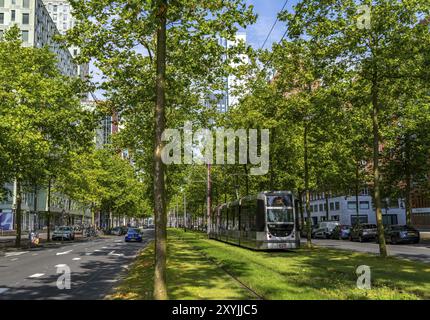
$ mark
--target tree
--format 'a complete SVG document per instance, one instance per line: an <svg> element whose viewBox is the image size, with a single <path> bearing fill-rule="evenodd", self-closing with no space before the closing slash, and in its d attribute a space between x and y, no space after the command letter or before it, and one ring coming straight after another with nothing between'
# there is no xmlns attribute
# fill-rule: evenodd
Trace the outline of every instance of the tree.
<svg viewBox="0 0 430 320"><path fill-rule="evenodd" d="M152 130L144 130L149 134L140 138L139 144L146 148L135 150L148 160L148 153L154 156L146 165L146 174L154 176L153 201L156 217L156 265L154 298L166 299L165 266L166 218L164 168L160 161L161 134L165 124L170 125L174 124L172 113L186 113L190 107L187 103L194 98L191 108L202 103L196 103L204 94L221 87L221 78L226 76L226 68L229 64L227 52L235 51L235 48L226 49L219 44L219 36L232 40L238 27L254 21L253 9L247 7L242 0L214 1L210 0L152 1L120 1L113 4L106 0L97 0L83 1L77 0L71 2L79 22L68 34L69 41L81 47L81 56L85 59L95 58L97 66L101 69L107 81L101 86L107 90L107 94L120 111L126 113L133 122L133 117L142 117L149 121L144 124ZM146 141L155 141L149 147ZM195 110L191 109L191 113L196 114Z"/></svg>
<svg viewBox="0 0 430 320"><path fill-rule="evenodd" d="M16 186L16 245L19 246L21 241L21 206L23 185L31 181L40 180L45 176L45 171L53 169L53 163L49 161L49 157L55 154L57 158L64 158L67 151L71 148L86 144L92 138L92 115L82 109L79 99L81 85L78 79L73 79L62 75L58 69L55 55L46 48L23 47L20 38L20 31L17 26L13 26L5 33L4 40L0 42L0 132L2 132L2 154L5 164L2 168L8 179L14 179Z"/></svg>
<svg viewBox="0 0 430 320"><path fill-rule="evenodd" d="M422 77L425 70L423 63L416 65L416 62L421 62L428 46L429 36L427 27L420 23L420 19L428 13L429 6L428 1L417 0L398 2L384 0L376 1L332 0L323 3L311 0L304 0L297 3L295 15L285 12L282 19L287 21L289 37L300 38L307 38L314 42L321 48L320 52L326 61L326 66L323 78L327 83L334 82L340 83L345 76L354 71L355 81L361 85L360 95L366 100L362 107L369 108L371 112L373 143L372 169L373 183L373 193L378 231L378 239L381 256L385 257L387 253L382 222L381 195L380 150L383 141L383 133L385 125L391 124L387 119L387 115L391 113L389 102L392 98L391 89L398 85L397 79L414 79Z"/></svg>

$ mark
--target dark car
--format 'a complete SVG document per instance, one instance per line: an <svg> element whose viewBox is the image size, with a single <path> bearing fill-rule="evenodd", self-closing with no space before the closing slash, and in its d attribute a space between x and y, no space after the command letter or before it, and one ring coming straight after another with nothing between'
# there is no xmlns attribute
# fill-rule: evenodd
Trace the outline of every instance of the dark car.
<svg viewBox="0 0 430 320"><path fill-rule="evenodd" d="M347 225L337 225L333 230L331 236L332 239L336 239L340 240L349 239L350 234L351 230L351 227Z"/></svg>
<svg viewBox="0 0 430 320"><path fill-rule="evenodd" d="M301 238L302 237L306 238L307 236L307 227L305 224L304 229L303 227L300 231ZM317 225L312 225L311 230L311 238L315 238L314 237L315 232L318 227Z"/></svg>
<svg viewBox="0 0 430 320"><path fill-rule="evenodd" d="M120 228L119 226L121 235L123 235L127 234L129 227L125 226L121 226Z"/></svg>
<svg viewBox="0 0 430 320"><path fill-rule="evenodd" d="M386 241L390 242L391 244L404 243L419 243L420 239L420 235L419 231L414 228L410 226L402 225L392 225L385 228L385 233L384 233Z"/></svg>
<svg viewBox="0 0 430 320"><path fill-rule="evenodd" d="M127 234L126 234L125 238L125 242L135 241L140 242L142 242L142 236L139 231L138 229L134 228L128 228Z"/></svg>
<svg viewBox="0 0 430 320"><path fill-rule="evenodd" d="M349 239L352 241L358 240L359 242L368 241L372 241L376 239L377 237L377 226L374 224L358 224L351 228Z"/></svg>

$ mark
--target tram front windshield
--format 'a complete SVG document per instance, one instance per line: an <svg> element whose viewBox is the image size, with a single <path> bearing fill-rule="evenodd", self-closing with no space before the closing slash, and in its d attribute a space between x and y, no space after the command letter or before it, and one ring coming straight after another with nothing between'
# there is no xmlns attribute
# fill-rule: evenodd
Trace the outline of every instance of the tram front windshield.
<svg viewBox="0 0 430 320"><path fill-rule="evenodd" d="M267 196L267 222L272 223L287 223L294 222L294 219L292 205L292 200L291 196L286 195L282 196Z"/></svg>

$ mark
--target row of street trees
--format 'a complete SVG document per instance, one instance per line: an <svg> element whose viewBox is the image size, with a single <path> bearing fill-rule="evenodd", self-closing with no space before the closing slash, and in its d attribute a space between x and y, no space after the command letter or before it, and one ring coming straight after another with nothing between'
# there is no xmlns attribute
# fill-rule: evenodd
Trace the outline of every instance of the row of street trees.
<svg viewBox="0 0 430 320"><path fill-rule="evenodd" d="M94 150L94 134L100 120L98 111L83 107L81 103L82 94L88 91L87 84L79 79L63 75L59 69L55 55L46 48L23 47L20 38L20 29L14 25L5 34L0 44L0 182L3 197L8 195L3 188L4 183L15 181L16 189L15 209L16 245L20 246L21 242L22 194L43 188L47 189L47 209L46 215L49 241L51 220L51 193L59 192L71 199L79 202L85 207L128 215L150 211L142 203L140 196L143 184L129 162L120 158L117 152L105 150Z"/></svg>

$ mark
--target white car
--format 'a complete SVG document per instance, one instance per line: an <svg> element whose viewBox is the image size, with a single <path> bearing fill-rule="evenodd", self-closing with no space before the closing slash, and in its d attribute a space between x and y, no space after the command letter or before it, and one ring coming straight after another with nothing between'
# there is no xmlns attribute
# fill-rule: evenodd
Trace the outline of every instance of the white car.
<svg viewBox="0 0 430 320"><path fill-rule="evenodd" d="M57 227L53 233L52 238L52 240L74 240L75 236L74 229L73 231L73 227L67 226L60 226L62 227Z"/></svg>
<svg viewBox="0 0 430 320"><path fill-rule="evenodd" d="M315 238L322 238L327 239L331 238L331 235L336 226L340 225L340 223L336 221L325 221L321 222L316 230L315 230L313 234Z"/></svg>

